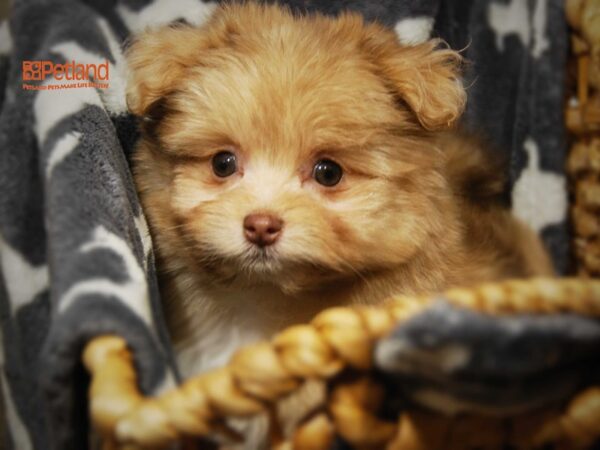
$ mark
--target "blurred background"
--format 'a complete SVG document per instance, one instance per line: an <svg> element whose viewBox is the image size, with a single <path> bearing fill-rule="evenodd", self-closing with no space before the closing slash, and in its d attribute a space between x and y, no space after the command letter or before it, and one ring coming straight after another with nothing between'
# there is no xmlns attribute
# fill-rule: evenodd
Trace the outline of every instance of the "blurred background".
<svg viewBox="0 0 600 450"><path fill-rule="evenodd" d="M0 19L5 18L8 16L9 2L9 0L0 0Z"/></svg>

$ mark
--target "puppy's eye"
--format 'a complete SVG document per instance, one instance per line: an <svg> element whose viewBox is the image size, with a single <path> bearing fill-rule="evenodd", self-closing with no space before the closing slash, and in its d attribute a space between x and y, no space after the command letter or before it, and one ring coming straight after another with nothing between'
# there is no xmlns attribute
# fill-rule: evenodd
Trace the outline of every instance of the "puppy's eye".
<svg viewBox="0 0 600 450"><path fill-rule="evenodd" d="M340 181L344 172L338 163L328 159L318 160L313 169L313 178L320 184L324 186L331 187L337 185Z"/></svg>
<svg viewBox="0 0 600 450"><path fill-rule="evenodd" d="M213 171L217 176L222 178L227 177L233 174L237 171L237 163L236 156L232 152L226 151L221 151L214 155L212 159L212 165Z"/></svg>

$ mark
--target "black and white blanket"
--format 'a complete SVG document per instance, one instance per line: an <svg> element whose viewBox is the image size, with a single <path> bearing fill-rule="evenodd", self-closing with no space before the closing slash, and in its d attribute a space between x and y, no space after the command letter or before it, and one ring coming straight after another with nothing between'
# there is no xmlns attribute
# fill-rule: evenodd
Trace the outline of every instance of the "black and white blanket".
<svg viewBox="0 0 600 450"><path fill-rule="evenodd" d="M134 119L127 113L124 94L125 65L122 48L128 36L144 28L181 20L201 25L217 4L198 0L14 0L9 20L0 24L0 381L8 430L6 447L21 450L53 448L64 450L86 448L86 403L87 376L80 362L81 349L95 335L115 333L125 337L134 351L141 389L150 395L175 384L177 377L160 306L148 229L133 186L127 158L137 137ZM471 61L464 79L470 93L465 125L483 134L509 155L513 211L542 235L560 272L568 268L567 193L563 166L566 148L562 114L563 84L567 39L562 0L287 0L292 9L333 14L347 7L394 28L400 40L408 44L422 41L433 35L441 36ZM57 63L99 64L108 61L109 87L50 87L69 83L51 76L38 79L45 60ZM381 368L392 367L393 348L377 352Z"/></svg>

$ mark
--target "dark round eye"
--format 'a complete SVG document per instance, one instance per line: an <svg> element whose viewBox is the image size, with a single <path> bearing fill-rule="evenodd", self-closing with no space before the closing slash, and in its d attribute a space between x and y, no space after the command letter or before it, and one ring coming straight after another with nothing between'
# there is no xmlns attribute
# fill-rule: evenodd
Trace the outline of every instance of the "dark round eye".
<svg viewBox="0 0 600 450"><path fill-rule="evenodd" d="M328 159L318 160L313 169L313 178L321 185L329 187L337 185L340 181L344 172L338 163Z"/></svg>
<svg viewBox="0 0 600 450"><path fill-rule="evenodd" d="M236 156L232 152L226 151L221 151L214 155L212 159L212 167L215 174L219 177L227 177L233 174L237 171L237 163Z"/></svg>

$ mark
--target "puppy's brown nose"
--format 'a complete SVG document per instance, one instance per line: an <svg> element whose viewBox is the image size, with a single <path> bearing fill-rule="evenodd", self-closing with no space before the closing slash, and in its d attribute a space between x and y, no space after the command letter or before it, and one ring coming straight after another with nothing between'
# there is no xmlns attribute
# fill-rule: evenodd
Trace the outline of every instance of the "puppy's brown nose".
<svg viewBox="0 0 600 450"><path fill-rule="evenodd" d="M269 246L275 243L279 237L281 233L283 225L283 221L279 218L269 213L253 213L245 217L243 225L246 239L250 242L261 247Z"/></svg>

